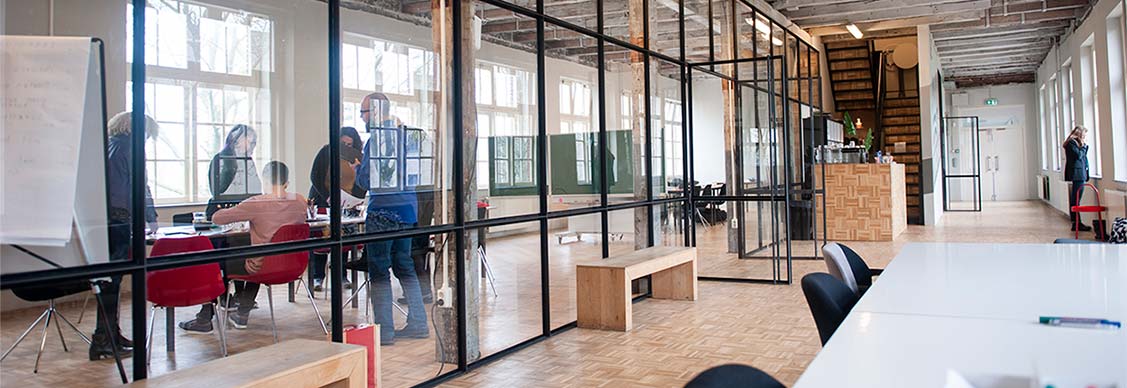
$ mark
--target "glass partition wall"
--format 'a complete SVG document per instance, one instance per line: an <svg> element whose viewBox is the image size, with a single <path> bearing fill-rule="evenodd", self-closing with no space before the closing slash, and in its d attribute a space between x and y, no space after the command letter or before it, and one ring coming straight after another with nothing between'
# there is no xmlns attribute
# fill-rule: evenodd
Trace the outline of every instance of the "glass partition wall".
<svg viewBox="0 0 1127 388"><path fill-rule="evenodd" d="M135 345L122 367L132 379L156 376L292 338L341 340L347 326L380 323L384 385L405 386L439 382L575 325L575 264L660 245L699 247L700 277L790 283L792 259L806 254L812 234L815 168L803 144L812 134L806 119L819 112L817 50L740 0L400 1L389 7L351 0L94 0L70 7L21 9L29 21L5 23L4 35L74 35L99 37L105 46L106 151L119 170L106 173L109 259L92 258L67 269L4 266L2 289L72 280L123 277L119 325ZM224 273L228 294L215 305L174 306L152 295L176 291L178 277L201 268ZM120 380L114 363L88 361L57 351L70 362L52 373L78 374L104 385ZM41 376L5 363L3 378L48 386ZM32 346L17 348L8 364L35 352ZM93 315L96 307L70 303L63 306ZM77 323L80 330L94 332L94 319ZM649 282L642 278L634 291L644 297ZM50 20L56 30L31 24L30 20ZM284 280L261 277L289 269ZM19 316L4 326L28 324Z"/></svg>
<svg viewBox="0 0 1127 388"><path fill-rule="evenodd" d="M702 33L695 38L710 40L709 49L698 51L697 61L689 63L691 117L690 128L693 195L694 244L700 249L699 274L703 278L773 282L791 282L794 265L822 265L810 259L820 259L821 242L814 230L824 224L817 219L815 201L825 200L818 184L823 174L813 158L814 116L821 113L820 80L816 50L743 2L712 1L699 3L712 15L708 28L715 34ZM694 35L687 31L686 40L694 39Z"/></svg>

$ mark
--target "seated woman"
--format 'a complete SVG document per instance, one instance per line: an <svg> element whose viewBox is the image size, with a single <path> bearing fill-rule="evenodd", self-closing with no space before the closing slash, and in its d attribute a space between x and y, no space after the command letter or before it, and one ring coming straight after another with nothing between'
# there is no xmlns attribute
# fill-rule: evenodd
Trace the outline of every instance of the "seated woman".
<svg viewBox="0 0 1127 388"><path fill-rule="evenodd" d="M214 224L228 224L238 222L249 222L250 226L249 230L252 244L265 244L270 242L274 233L284 225L304 222L307 214L306 199L299 194L287 192L289 170L283 162L271 161L264 166L262 174L269 187L264 194L253 196L231 208L218 210L212 217ZM245 329L260 285L248 282L246 288L238 289L230 306L238 309L228 314L229 320L236 329ZM210 304L204 304L194 320L182 322L178 326L191 333L209 333L213 330L211 322L214 312ZM257 273L262 268L263 258L234 259L225 263L225 274L235 274L244 275Z"/></svg>

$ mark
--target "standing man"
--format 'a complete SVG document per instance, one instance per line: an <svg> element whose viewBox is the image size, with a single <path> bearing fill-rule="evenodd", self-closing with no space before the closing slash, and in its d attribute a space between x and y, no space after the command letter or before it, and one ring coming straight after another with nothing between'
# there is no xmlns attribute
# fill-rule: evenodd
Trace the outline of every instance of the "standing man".
<svg viewBox="0 0 1127 388"><path fill-rule="evenodd" d="M414 187L404 187L402 154L400 146L404 140L399 120L390 115L390 101L381 93L372 93L364 98L361 105L361 115L370 136L363 150L361 162L356 171L356 184L359 189L368 190L365 228L369 232L386 232L416 227L418 220L418 205ZM393 345L396 338L429 338L426 313L419 282L411 255L412 241L409 237L367 244L368 265L373 293L372 300L376 323L381 327L381 345ZM394 330L393 299L389 270L393 270L403 289L408 306L407 326L400 330Z"/></svg>

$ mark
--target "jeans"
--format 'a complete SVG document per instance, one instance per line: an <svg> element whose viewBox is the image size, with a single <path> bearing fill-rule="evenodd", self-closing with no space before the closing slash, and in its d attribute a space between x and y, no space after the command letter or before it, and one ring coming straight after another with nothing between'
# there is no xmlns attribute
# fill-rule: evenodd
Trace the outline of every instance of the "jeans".
<svg viewBox="0 0 1127 388"><path fill-rule="evenodd" d="M394 240L377 242L367 244L366 248L368 255L368 267L371 284L371 298L376 321L381 327L381 341L394 340L393 294L391 285L389 269L394 272L396 278L398 278L408 303L407 328L426 328L427 316L421 293L420 284L411 255L412 240L408 237ZM380 231L393 230L370 213L366 222L369 231ZM399 223L393 227L399 229L412 227L413 224Z"/></svg>
<svg viewBox="0 0 1127 388"><path fill-rule="evenodd" d="M1078 224L1082 223L1078 218L1078 214L1071 211L1071 207L1079 205L1081 201L1084 188L1085 188L1086 181L1073 181L1069 195L1070 224L1072 224L1074 228Z"/></svg>
<svg viewBox="0 0 1127 388"><path fill-rule="evenodd" d="M311 279L318 280L324 280L327 275L326 267L327 265L329 255L326 253L323 254L310 252L310 272ZM342 280L347 281L348 279L348 270L343 271Z"/></svg>

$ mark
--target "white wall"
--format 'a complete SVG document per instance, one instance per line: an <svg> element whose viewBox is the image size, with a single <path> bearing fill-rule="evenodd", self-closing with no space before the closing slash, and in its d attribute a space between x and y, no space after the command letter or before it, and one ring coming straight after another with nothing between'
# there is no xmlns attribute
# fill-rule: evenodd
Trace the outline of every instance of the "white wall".
<svg viewBox="0 0 1127 388"><path fill-rule="evenodd" d="M1071 108L1076 124L1091 127L1093 123L1085 122L1081 83L1081 63L1082 53L1088 49L1083 44L1089 37L1093 37L1099 71L1096 75L1099 87L1097 91L1099 122L1098 134L1101 145L1100 153L1103 178L1090 180L1101 190L1127 190L1127 171L1115 170L1113 149L1117 146L1124 150L1117 156L1121 159L1127 157L1127 139L1113 137L1113 128L1127 132L1127 119L1124 112L1125 103L1121 94L1113 93L1111 86L1117 86L1108 70L1109 56L1112 64L1123 63L1124 59L1114 58L1114 54L1123 55L1123 42L1108 41L1109 16L1123 14L1122 0L1100 0L1095 4L1085 20L1062 40L1060 44L1052 49L1038 69L1036 75L1036 87L1051 85L1051 79L1054 75L1063 79L1062 66L1071 59L1072 67L1074 105L1068 108L1066 100L1059 105L1061 110ZM1052 180L1050 192L1051 205L1063 213L1067 213L1068 194L1062 172L1042 169L1043 164L1038 158L1037 169ZM1061 112L1057 112L1058 121L1056 125L1063 138L1071 128L1071 123L1064 123ZM1040 158L1042 147L1046 146L1041 136L1037 136L1036 155ZM1090 190L1084 197L1084 204L1094 203ZM1124 83L1121 73L1116 73L1120 77L1115 82ZM1082 216L1086 224L1090 217ZM1060 99L1066 94L1062 91ZM1118 173L1120 180L1115 179Z"/></svg>
<svg viewBox="0 0 1127 388"><path fill-rule="evenodd" d="M934 225L939 222L943 214L942 179L941 169L937 161L941 154L940 147L940 106L942 99L938 91L940 87L937 74L941 71L939 58L928 26L919 26L917 31L919 88L921 144L921 154L920 175L923 196L922 207L925 225Z"/></svg>

